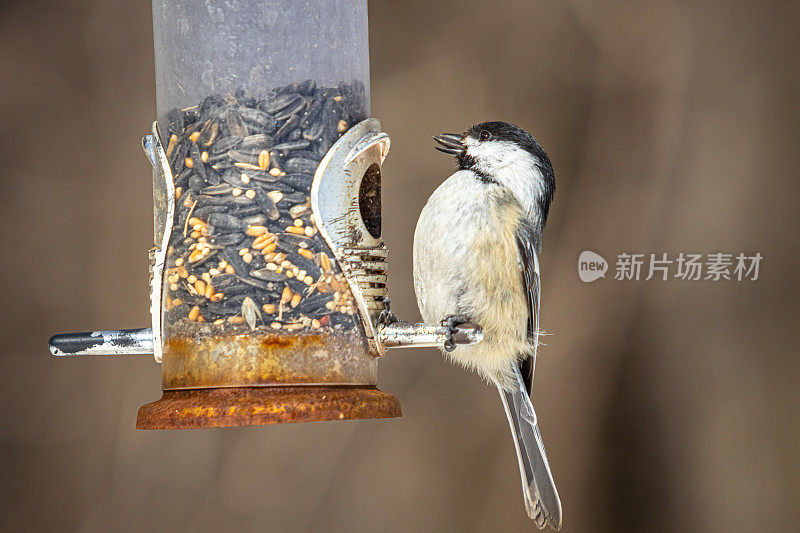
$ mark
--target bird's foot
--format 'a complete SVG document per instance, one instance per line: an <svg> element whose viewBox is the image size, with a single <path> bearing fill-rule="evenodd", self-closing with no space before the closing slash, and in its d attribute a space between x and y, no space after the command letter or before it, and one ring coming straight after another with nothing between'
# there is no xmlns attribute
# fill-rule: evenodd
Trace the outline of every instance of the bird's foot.
<svg viewBox="0 0 800 533"><path fill-rule="evenodd" d="M394 323L399 321L395 315L390 310L390 301L389 297L383 297L382 300L384 304L384 308L381 312L378 318L378 325L386 325Z"/></svg>
<svg viewBox="0 0 800 533"><path fill-rule="evenodd" d="M448 315L442 322L442 326L446 327L448 331L447 334L447 338L444 344L445 351L452 352L456 347L453 337L456 332L459 325L469 322L469 318L462 315Z"/></svg>

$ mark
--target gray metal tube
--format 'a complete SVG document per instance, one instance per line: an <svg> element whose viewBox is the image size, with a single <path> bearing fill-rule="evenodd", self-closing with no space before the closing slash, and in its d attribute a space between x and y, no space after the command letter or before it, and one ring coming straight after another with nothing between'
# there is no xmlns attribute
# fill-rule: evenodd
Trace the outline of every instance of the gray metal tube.
<svg viewBox="0 0 800 533"><path fill-rule="evenodd" d="M441 325L420 323L415 324L400 321L380 326L378 333L378 340L387 348L422 347L442 347L447 340L449 332L447 328ZM481 327L474 324L462 324L456 327L456 331L453 335L453 342L458 345L475 345L483 339L483 333Z"/></svg>
<svg viewBox="0 0 800 533"><path fill-rule="evenodd" d="M50 352L56 356L109 355L124 355L153 354L153 334L151 328L73 333L54 335L49 342Z"/></svg>

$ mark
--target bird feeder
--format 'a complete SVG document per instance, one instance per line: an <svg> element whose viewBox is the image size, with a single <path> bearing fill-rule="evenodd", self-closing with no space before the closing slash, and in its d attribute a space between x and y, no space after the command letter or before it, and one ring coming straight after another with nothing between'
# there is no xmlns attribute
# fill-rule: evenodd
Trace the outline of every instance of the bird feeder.
<svg viewBox="0 0 800 533"><path fill-rule="evenodd" d="M197 428L323 420L395 417L401 414L398 398L377 388L378 359L390 346L442 346L450 332L442 325L400 323L388 312L387 249L381 238L381 167L391 142L376 118L369 118L369 75L366 1L208 0L201 6L189 0L153 0L158 118L142 145L153 166L155 240L150 255L152 328L57 335L50 340L54 355L119 355L151 353L162 367L162 398L140 408L136 427L143 429ZM462 325L452 341L468 345L480 341L480 328Z"/></svg>

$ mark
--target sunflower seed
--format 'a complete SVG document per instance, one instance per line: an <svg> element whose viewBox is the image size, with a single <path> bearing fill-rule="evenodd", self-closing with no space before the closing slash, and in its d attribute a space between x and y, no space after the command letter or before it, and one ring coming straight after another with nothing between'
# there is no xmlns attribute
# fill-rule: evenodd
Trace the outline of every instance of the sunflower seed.
<svg viewBox="0 0 800 533"><path fill-rule="evenodd" d="M313 94L317 86L316 80L309 79L299 85L298 90L300 93L307 96Z"/></svg>
<svg viewBox="0 0 800 533"><path fill-rule="evenodd" d="M303 138L309 141L318 141L323 133L323 124L321 120L316 120L309 125L303 129Z"/></svg>
<svg viewBox="0 0 800 533"><path fill-rule="evenodd" d="M240 137L245 137L249 134L247 126L239 113L234 110L229 110L226 116L226 124L229 131L232 135Z"/></svg>
<svg viewBox="0 0 800 533"><path fill-rule="evenodd" d="M244 151L259 152L262 150L267 150L271 149L274 143L273 137L265 133L261 133L248 136L244 138L238 148L240 150Z"/></svg>
<svg viewBox="0 0 800 533"><path fill-rule="evenodd" d="M267 130L274 129L277 120L265 112L255 108L245 107L240 107L238 111L243 120L261 129Z"/></svg>
<svg viewBox="0 0 800 533"><path fill-rule="evenodd" d="M305 192L296 191L296 192L289 193L283 195L282 201L291 203L292 204L298 204L305 203L308 198Z"/></svg>
<svg viewBox="0 0 800 533"><path fill-rule="evenodd" d="M210 168L206 170L206 181L211 185L219 185L221 182L221 175L215 170Z"/></svg>
<svg viewBox="0 0 800 533"><path fill-rule="evenodd" d="M229 136L218 139L211 148L211 154L222 154L232 149L242 142L244 140L240 137L232 136Z"/></svg>
<svg viewBox="0 0 800 533"><path fill-rule="evenodd" d="M277 151L285 151L305 148L309 146L310 142L306 140L297 140L295 141L285 142L274 146L273 149Z"/></svg>
<svg viewBox="0 0 800 533"><path fill-rule="evenodd" d="M207 221L208 214L216 213L222 213L226 211L227 207L225 206L203 206L201 207L196 207L192 214L193 216Z"/></svg>
<svg viewBox="0 0 800 533"><path fill-rule="evenodd" d="M204 188L200 190L200 194L213 196L220 195L228 194L232 191L233 187L228 183L220 183Z"/></svg>
<svg viewBox="0 0 800 533"><path fill-rule="evenodd" d="M264 111L271 114L275 114L296 103L297 102L302 102L302 96L295 93L278 94L277 96L264 106Z"/></svg>
<svg viewBox="0 0 800 533"><path fill-rule="evenodd" d="M256 215L249 216L243 219L243 222L249 226L262 226L266 223L267 217L263 214L258 214ZM241 214L241 211L238 213Z"/></svg>
<svg viewBox="0 0 800 533"><path fill-rule="evenodd" d="M237 162L255 166L258 166L259 161L258 156L258 152L245 152L237 150L229 150L228 153L228 157Z"/></svg>
<svg viewBox="0 0 800 533"><path fill-rule="evenodd" d="M275 140L280 140L285 137L298 126L299 122L299 118L296 114L288 120L275 132L274 137Z"/></svg>
<svg viewBox="0 0 800 533"><path fill-rule="evenodd" d="M240 231L244 231L247 225L239 219L233 216L222 213L213 213L208 216L208 224L216 228L221 229Z"/></svg>
<svg viewBox="0 0 800 533"><path fill-rule="evenodd" d="M296 115L304 109L307 105L308 101L304 97L299 97L299 98L274 116L275 120L285 120L291 116Z"/></svg>
<svg viewBox="0 0 800 533"><path fill-rule="evenodd" d="M244 183L241 176L242 174L241 170L236 168L227 169L222 175L221 179L227 183L235 187L242 189L247 188L247 184Z"/></svg>
<svg viewBox="0 0 800 533"><path fill-rule="evenodd" d="M212 242L215 244L220 245L225 247L238 245L240 243L244 240L244 236L240 233L229 233L225 234L219 234L212 236Z"/></svg>
<svg viewBox="0 0 800 533"><path fill-rule="evenodd" d="M318 166L317 162L311 159L301 158L293 158L288 160L287 160L284 166L284 170L288 173L297 173L314 174Z"/></svg>

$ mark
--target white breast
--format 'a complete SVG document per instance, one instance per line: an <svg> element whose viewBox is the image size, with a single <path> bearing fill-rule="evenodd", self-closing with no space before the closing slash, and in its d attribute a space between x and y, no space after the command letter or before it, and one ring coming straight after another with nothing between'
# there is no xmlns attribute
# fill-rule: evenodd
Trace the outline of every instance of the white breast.
<svg viewBox="0 0 800 533"><path fill-rule="evenodd" d="M521 276L519 254L516 243L516 228L526 213L511 191L498 185L481 183L471 171L459 171L445 181L432 195L420 215L414 238L414 282L421 313L425 322L439 322L449 315L464 315L481 325L484 331L484 341L473 347L460 347L450 354L453 359L479 372L491 381L503 384L508 381L511 365L528 353L530 346L526 333L528 312Z"/></svg>

